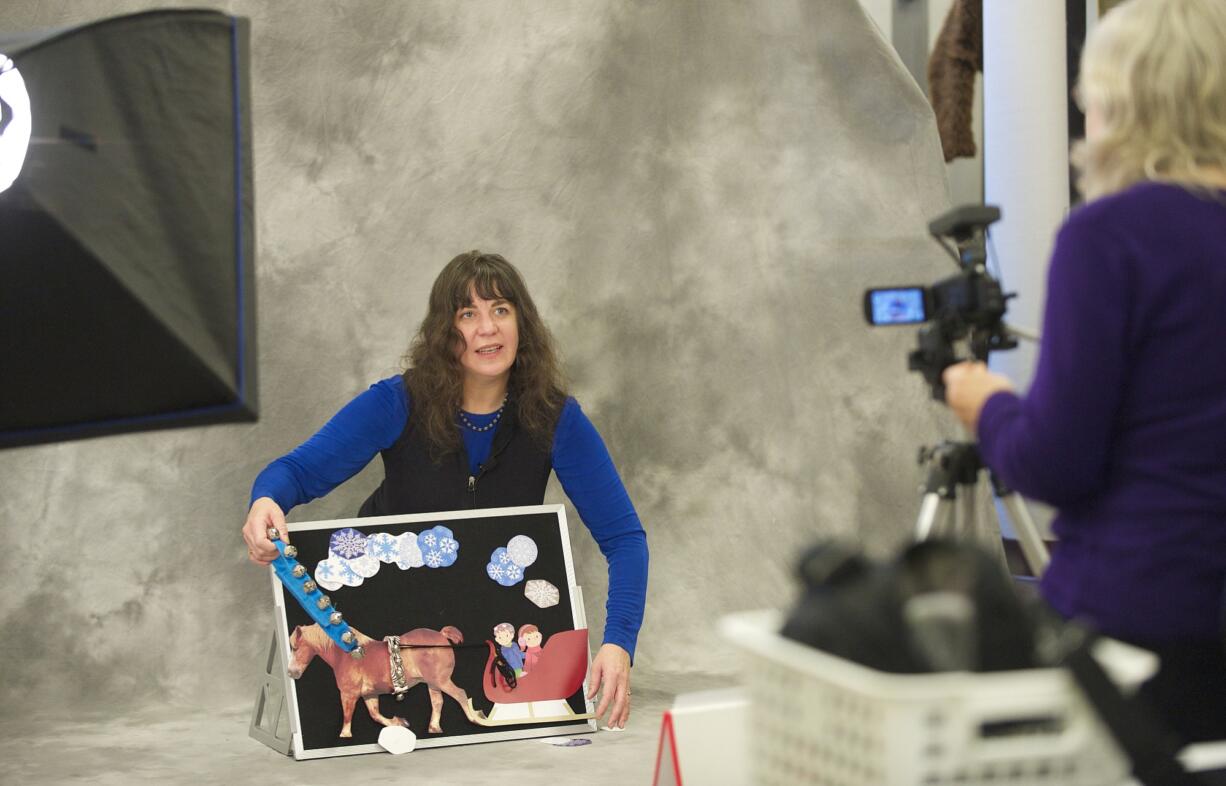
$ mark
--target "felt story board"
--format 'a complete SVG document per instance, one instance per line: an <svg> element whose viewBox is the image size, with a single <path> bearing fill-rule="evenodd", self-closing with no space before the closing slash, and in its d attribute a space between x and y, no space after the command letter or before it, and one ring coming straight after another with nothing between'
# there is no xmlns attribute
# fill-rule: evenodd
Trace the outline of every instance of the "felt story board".
<svg viewBox="0 0 1226 786"><path fill-rule="evenodd" d="M564 506L535 506L293 523L288 529L297 557L353 629L363 635L364 656L357 659L333 646L272 573L278 642L287 671L285 676L294 758L303 759L383 751L376 741L384 725L404 722L417 737L418 748L596 731L592 704L585 699L590 654L581 591L576 582ZM402 698L398 702L387 681L396 665L403 665ZM395 657L396 644L383 641L386 636L399 636L399 662ZM346 725L344 701L354 705Z"/></svg>

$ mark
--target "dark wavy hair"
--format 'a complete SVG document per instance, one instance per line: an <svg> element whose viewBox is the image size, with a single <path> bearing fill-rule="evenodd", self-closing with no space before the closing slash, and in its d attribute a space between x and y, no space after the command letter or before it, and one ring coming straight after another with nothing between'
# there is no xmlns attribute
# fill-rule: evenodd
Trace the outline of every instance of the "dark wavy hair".
<svg viewBox="0 0 1226 786"><path fill-rule="evenodd" d="M518 270L502 256L475 250L454 257L439 274L431 289L427 312L405 356L405 379L412 398L410 415L424 431L436 457L458 450L461 442L455 421L462 402L463 372L456 351L464 339L454 323L457 310L470 304L471 287L481 299L505 299L514 306L518 331L518 350L510 374L508 408L513 407L519 426L543 445L548 445L567 395L553 337L544 324Z"/></svg>

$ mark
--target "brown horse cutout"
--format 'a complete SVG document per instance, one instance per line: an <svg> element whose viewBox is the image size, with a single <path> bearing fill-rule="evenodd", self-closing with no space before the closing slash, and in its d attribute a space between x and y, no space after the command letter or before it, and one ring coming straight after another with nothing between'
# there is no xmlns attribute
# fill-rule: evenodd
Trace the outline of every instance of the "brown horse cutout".
<svg viewBox="0 0 1226 786"><path fill-rule="evenodd" d="M352 738L351 723L357 699L362 697L371 719L384 726L400 725L408 728L408 723L403 718L383 716L378 707L378 696L393 693L387 642L373 639L354 629L359 643L367 652L363 658L355 658L341 648L316 624L307 626L297 626L288 638L292 656L288 669L289 677L299 679L311 660L317 655L331 667L340 694L343 719L340 738ZM470 722L480 724L485 718L474 709L466 692L451 681L456 659L451 646L463 642L462 632L452 626L446 626L440 631L419 627L400 636L401 656L408 688L424 682L428 687L432 709L428 733L442 733L440 721L444 693L453 698L460 706Z"/></svg>

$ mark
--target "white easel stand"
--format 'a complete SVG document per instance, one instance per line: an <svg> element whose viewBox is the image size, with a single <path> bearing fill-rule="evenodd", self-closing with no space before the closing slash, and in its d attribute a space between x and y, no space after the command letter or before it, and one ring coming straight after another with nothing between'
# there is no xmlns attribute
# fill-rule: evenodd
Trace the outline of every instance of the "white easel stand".
<svg viewBox="0 0 1226 786"><path fill-rule="evenodd" d="M248 735L283 755L289 755L291 750L291 730L284 683L286 665L283 661L275 632L273 633L264 671L261 676L261 685L255 701Z"/></svg>

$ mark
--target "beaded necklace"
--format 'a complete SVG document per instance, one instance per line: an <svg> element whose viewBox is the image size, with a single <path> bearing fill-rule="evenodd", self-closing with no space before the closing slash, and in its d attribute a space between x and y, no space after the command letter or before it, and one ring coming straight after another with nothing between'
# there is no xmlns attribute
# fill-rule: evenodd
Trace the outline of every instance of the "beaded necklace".
<svg viewBox="0 0 1226 786"><path fill-rule="evenodd" d="M459 417L464 426L475 432L486 432L496 427L504 411L509 395L503 398L503 400L496 412L494 417L487 425L478 427L471 422L463 410L459 410Z"/></svg>

